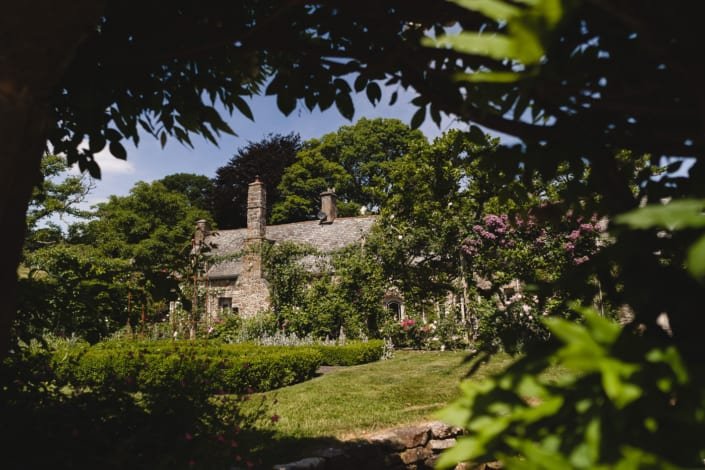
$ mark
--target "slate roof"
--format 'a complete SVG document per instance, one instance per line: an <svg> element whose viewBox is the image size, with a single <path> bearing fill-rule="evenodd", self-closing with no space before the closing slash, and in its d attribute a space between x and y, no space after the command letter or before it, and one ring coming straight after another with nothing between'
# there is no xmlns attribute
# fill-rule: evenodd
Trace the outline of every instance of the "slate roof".
<svg viewBox="0 0 705 470"><path fill-rule="evenodd" d="M353 244L358 243L369 233L376 219L375 216L336 218L332 224L319 224L318 220L276 225L267 225L266 230L266 239L276 243L287 241L309 245L324 253L329 253ZM220 230L207 237L206 242L212 245L211 255L215 257L226 257L227 255L240 252L243 248L247 232L247 228L228 230ZM242 259L228 260L220 262L209 269L207 275L212 279L237 277L242 269Z"/></svg>

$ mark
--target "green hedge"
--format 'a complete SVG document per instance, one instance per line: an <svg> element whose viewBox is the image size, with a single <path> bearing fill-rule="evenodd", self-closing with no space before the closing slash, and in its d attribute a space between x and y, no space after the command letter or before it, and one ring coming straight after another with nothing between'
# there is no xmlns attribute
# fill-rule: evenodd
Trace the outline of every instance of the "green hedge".
<svg viewBox="0 0 705 470"><path fill-rule="evenodd" d="M379 360L383 351L383 342L378 340L366 342L351 342L343 346L261 346L249 343L235 344L224 344L202 341L117 341L101 343L91 347L78 347L56 351L52 360L52 367L59 380L76 386L99 387L120 387L147 393L154 391L172 390L176 393L185 393L188 389L193 393L242 393L250 391L265 391L304 381L314 377L316 369L321 365L349 366Z"/></svg>
<svg viewBox="0 0 705 470"><path fill-rule="evenodd" d="M383 340L372 340L364 342L351 341L342 346L334 345L271 346L262 346L250 343L225 344L209 340L185 341L158 340L160 341L111 341L97 344L91 349L112 350L130 350L136 352L162 354L171 354L177 352L181 354L193 353L216 356L247 355L258 355L264 352L286 351L309 348L319 352L324 356L322 365L347 366L369 363L378 360L382 357L384 345Z"/></svg>
<svg viewBox="0 0 705 470"><path fill-rule="evenodd" d="M154 391L196 389L202 393L242 393L250 391L263 391L293 384L312 378L322 361L321 353L307 348L292 348L288 351L255 351L251 349L249 354L238 355L234 354L219 355L205 354L197 348L186 353L176 350L153 352L135 351L131 349L91 349L54 359L53 367L58 379L76 386L101 387L105 386L120 387L148 393Z"/></svg>

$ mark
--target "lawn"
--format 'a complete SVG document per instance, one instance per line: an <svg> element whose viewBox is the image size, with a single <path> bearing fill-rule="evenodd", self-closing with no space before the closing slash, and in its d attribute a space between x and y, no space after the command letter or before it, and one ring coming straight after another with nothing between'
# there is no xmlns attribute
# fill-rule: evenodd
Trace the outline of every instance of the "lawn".
<svg viewBox="0 0 705 470"><path fill-rule="evenodd" d="M315 379L256 396L247 402L247 407L262 406L263 416L270 418L262 421L260 428L267 437L266 442L259 442L260 453L265 461L278 463L304 456L315 447L330 445L339 440L353 439L381 429L433 419L433 413L458 396L458 384L470 368L463 362L468 352L442 352L398 351L393 359L359 366L333 368ZM476 373L477 378L497 372L511 363L509 355L498 354Z"/></svg>

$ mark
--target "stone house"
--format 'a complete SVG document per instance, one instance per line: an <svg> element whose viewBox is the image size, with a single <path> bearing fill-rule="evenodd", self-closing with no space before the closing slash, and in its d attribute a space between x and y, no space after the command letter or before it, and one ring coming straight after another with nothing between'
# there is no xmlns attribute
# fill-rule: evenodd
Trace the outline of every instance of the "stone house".
<svg viewBox="0 0 705 470"><path fill-rule="evenodd" d="M204 221L199 222L195 232L193 253L199 253L203 246L209 246L208 257L212 260L206 268L202 278L206 291L206 313L212 318L227 309L247 318L270 307L270 295L268 282L264 277L260 245L264 243L278 244L286 241L312 246L324 256L350 245L363 243L377 218L373 215L354 217L337 217L336 195L333 189L321 193L321 209L316 220L276 225L266 225L266 193L264 184L257 179L249 185L247 205L247 228L208 232ZM401 317L404 308L402 295L391 290L381 301L388 308Z"/></svg>

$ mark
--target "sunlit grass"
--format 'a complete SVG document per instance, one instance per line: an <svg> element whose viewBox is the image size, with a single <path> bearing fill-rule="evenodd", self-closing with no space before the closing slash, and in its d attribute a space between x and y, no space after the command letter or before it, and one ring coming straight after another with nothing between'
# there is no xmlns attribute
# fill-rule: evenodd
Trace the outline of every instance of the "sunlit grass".
<svg viewBox="0 0 705 470"><path fill-rule="evenodd" d="M401 351L391 360L351 367L339 368L307 382L265 393L268 415L276 415L279 419L272 426L276 433L293 437L312 437L327 436L342 438L402 424L432 419L434 412L458 396L458 384L470 368L463 362L468 352L429 352ZM505 367L512 361L508 355L497 355L475 375L478 379Z"/></svg>

